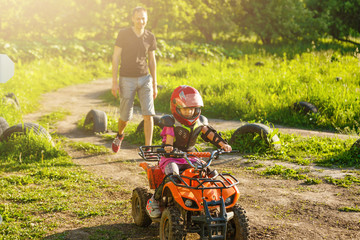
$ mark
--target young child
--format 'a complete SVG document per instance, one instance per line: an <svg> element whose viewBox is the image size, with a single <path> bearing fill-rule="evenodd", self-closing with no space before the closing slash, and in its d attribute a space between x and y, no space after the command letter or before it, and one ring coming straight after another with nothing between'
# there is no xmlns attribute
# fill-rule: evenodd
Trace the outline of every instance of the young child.
<svg viewBox="0 0 360 240"><path fill-rule="evenodd" d="M161 122L164 126L161 135L163 139L164 150L168 153L172 152L175 148L185 152L191 152L195 151L195 144L198 136L202 133L201 137L207 142L210 142L218 148L223 149L228 152L232 150L231 146L210 126L209 127L207 118L201 115L201 107L203 107L203 102L201 96L195 88L185 85L183 85L176 88L173 92L171 96L170 104L172 115L166 115L161 118ZM180 170L184 170L190 167L184 158L170 158L162 157L160 160L159 165L161 169L166 175L173 174L179 175ZM161 197L163 183L155 190L155 194L148 200L146 208L151 218L152 217L160 217L161 214L158 201ZM188 159L193 163L199 162L200 160L196 156Z"/></svg>

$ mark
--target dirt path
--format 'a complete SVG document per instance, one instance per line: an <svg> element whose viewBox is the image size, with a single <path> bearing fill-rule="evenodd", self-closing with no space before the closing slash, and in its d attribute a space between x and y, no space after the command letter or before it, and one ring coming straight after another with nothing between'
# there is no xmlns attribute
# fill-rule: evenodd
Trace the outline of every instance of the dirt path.
<svg viewBox="0 0 360 240"><path fill-rule="evenodd" d="M240 156L236 156L217 162L216 168L233 172L240 181L239 189L242 194L239 202L247 211L250 222L252 234L252 239L360 239L360 212L341 212L338 208L347 207L360 207L360 188L356 186L348 189L328 184L304 185L299 181L260 177L255 171L246 170L246 167L253 166L260 162L245 159ZM77 128L77 121L87 114L92 109L97 109L110 113L117 114L117 108L104 104L99 98L105 91L109 91L111 84L111 79L102 79L90 83L67 87L54 92L44 94L41 108L38 112L24 117L24 122L36 122L39 117L63 108L72 113L65 120L57 123L57 133L66 137L71 141L89 142L110 147L111 143L96 135L90 134ZM122 150L117 154L94 156L87 156L80 152L71 151L70 153L76 163L104 178L123 182L130 192L135 187L141 185L146 187L147 183L144 176L139 174L141 170L138 166L139 158L136 147L124 142ZM157 225L152 225L150 229L138 231L132 222L128 220L120 224L135 233L130 239L157 239ZM67 225L55 232L67 232L67 239L91 239L86 229L77 229L76 226ZM327 133L286 128L276 126L282 132L306 135L331 136L342 138L350 138L346 135L338 135ZM338 177L347 174L343 170L320 168L310 166L312 174ZM210 124L219 130L235 129L242 123L234 121L210 120ZM260 161L266 165L272 165L276 163L298 167L289 163L280 163L276 161ZM142 121L140 115L135 112L133 121L138 122ZM131 177L135 181L126 181ZM97 227L92 224L88 227Z"/></svg>

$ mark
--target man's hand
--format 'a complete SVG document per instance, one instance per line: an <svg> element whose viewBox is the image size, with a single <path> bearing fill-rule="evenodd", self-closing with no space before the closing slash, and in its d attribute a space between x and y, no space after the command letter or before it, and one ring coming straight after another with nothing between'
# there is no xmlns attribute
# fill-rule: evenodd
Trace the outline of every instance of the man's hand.
<svg viewBox="0 0 360 240"><path fill-rule="evenodd" d="M118 84L117 83L113 83L111 93L112 91L112 94L116 99L117 97L118 96L120 92L120 88Z"/></svg>
<svg viewBox="0 0 360 240"><path fill-rule="evenodd" d="M153 85L153 99L156 99L158 93L157 86L156 84L154 87Z"/></svg>

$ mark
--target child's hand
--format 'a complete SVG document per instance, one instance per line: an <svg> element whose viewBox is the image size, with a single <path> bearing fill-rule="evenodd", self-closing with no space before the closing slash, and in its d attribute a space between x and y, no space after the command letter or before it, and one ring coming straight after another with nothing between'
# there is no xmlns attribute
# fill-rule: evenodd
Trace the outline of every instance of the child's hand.
<svg viewBox="0 0 360 240"><path fill-rule="evenodd" d="M230 145L226 144L222 146L222 149L227 152L229 152L233 149L232 148Z"/></svg>
<svg viewBox="0 0 360 240"><path fill-rule="evenodd" d="M173 151L173 146L165 146L164 149L166 153L169 153Z"/></svg>

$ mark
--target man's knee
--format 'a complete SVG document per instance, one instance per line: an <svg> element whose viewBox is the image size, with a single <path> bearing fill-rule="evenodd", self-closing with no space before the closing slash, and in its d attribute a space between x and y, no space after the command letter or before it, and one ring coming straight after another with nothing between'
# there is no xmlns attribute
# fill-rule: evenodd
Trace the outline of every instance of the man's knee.
<svg viewBox="0 0 360 240"><path fill-rule="evenodd" d="M129 121L125 121L120 118L119 117L118 122L119 124L127 126L125 125L127 125Z"/></svg>

